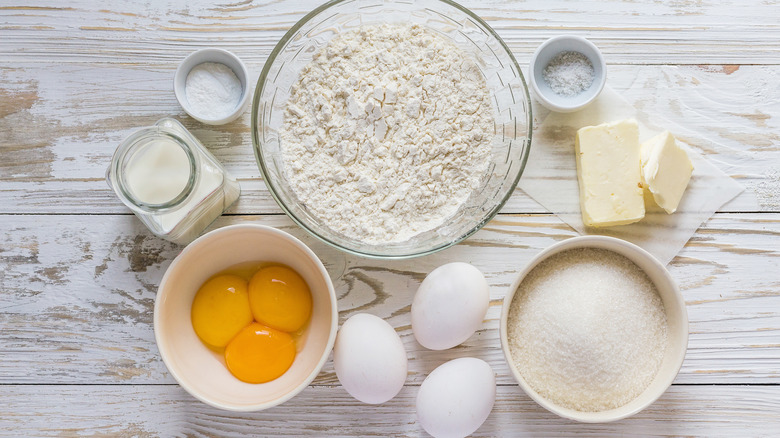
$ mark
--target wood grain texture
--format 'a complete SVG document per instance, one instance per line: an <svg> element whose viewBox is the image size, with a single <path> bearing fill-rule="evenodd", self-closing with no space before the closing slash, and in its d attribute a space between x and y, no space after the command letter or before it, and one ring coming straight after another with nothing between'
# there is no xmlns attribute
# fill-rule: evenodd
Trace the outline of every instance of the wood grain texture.
<svg viewBox="0 0 780 438"><path fill-rule="evenodd" d="M151 236L133 216L55 216L0 216L0 235L5 236L0 254L1 288L5 293L0 300L0 351L7 352L0 364L0 383L172 383L155 347L151 317L157 285L180 247ZM418 385L437 363L466 354L484 358L494 367L502 384L513 382L500 349L498 322L502 300L518 271L543 248L576 234L553 215L501 215L470 239L444 252L410 260L393 261L371 260L345 254L313 239L284 216L224 216L211 228L237 223L259 223L276 227L299 237L321 257L333 280L339 300L340 322L360 311L380 316L394 326L403 339L410 361L409 383ZM780 214L735 214L718 216L705 224L668 268L679 283L688 306L691 333L688 354L677 382L703 384L726 383L780 383L780 249L776 244L780 235ZM439 265L454 261L470 262L484 272L491 287L491 306L481 330L460 347L440 352L426 350L415 341L411 331L409 310L412 297L425 275ZM314 385L339 384L329 361Z"/></svg>
<svg viewBox="0 0 780 438"><path fill-rule="evenodd" d="M32 385L5 387L0 394L0 415L7 431L12 430L19 435L47 437L80 435L129 437L134 436L164 437L171 436L355 436L427 436L417 421L414 407L417 387L406 387L392 400L382 405L370 406L354 401L341 387L310 387L285 404L262 412L240 414L217 410L197 401L177 386L95 385L86 387ZM613 423L588 425L561 419L539 407L516 386L498 386L496 405L487 421L473 436L479 437L500 436L564 437L575 436L696 436L719 437L748 436L776 436L780 423L780 386L747 387L743 386L674 386L649 408L633 417Z"/></svg>
<svg viewBox="0 0 780 438"><path fill-rule="evenodd" d="M178 60L177 51L183 54L204 46L230 48L247 61L256 62L264 58L289 27L322 2L318 0L204 3L169 0L138 5L132 2L116 2L97 8L88 0L70 1L66 7L55 0L28 2L22 5L5 0L0 12L4 24L2 29L8 36L0 54L11 60L75 63L83 62L85 56L97 61L118 64L167 64ZM657 1L627 2L618 0L573 2L564 0L522 2L494 0L484 1L466 0L461 3L490 23L514 51L529 54L545 39L563 33L579 34L593 39L613 62L639 64L774 64L780 63L778 4L776 0L742 2L738 0Z"/></svg>
<svg viewBox="0 0 780 438"><path fill-rule="evenodd" d="M688 354L675 384L650 408L625 421L590 426L556 418L531 401L513 382L499 348L498 323L501 301L518 270L543 248L577 234L518 189L498 216L467 241L440 253L408 261L379 261L354 257L332 249L303 232L281 213L260 177L251 148L249 112L230 125L207 127L184 115L170 87L177 63L196 48L219 47L233 51L246 62L254 81L281 35L322 0L122 1L0 0L0 436L233 436L246 435L425 436L415 417L414 400L418 386L432 369L450 358L476 356L491 363L499 383L496 407L476 436L776 436L780 425L780 91L780 3L776 0L585 0L463 0L463 4L485 19L507 43L524 70L533 50L546 38L561 34L583 35L598 44L608 61L609 84L639 110L641 117L654 119L708 157L717 166L748 189L705 223L668 267L685 296L691 330ZM400 396L381 406L360 405L340 387L330 360L310 388L284 405L261 413L237 414L217 410L193 399L170 377L155 347L151 315L158 283L180 247L153 237L107 188L104 174L116 146L131 132L169 115L181 120L242 183L242 198L210 228L237 223L259 223L283 229L302 239L320 256L334 281L339 298L340 322L357 312L370 312L387 320L401 336L409 356L410 375ZM480 330L461 346L444 352L427 351L415 341L410 328L409 303L419 283L433 268L450 261L469 261L484 272L491 287L491 306ZM548 112L534 104L534 121L537 126Z"/></svg>
<svg viewBox="0 0 780 438"><path fill-rule="evenodd" d="M87 64L32 64L13 69L0 67L0 96L8 96L0 102L0 141L5 159L0 162L0 213L128 213L105 182L105 171L118 144L133 131L166 116L175 116L198 137L242 184L242 197L228 212L240 214L273 214L281 212L261 180L251 144L249 112L233 123L216 127L204 125L184 115L170 89L176 64L172 63L165 68L145 69L111 65L99 67ZM610 66L610 86L621 92L633 105L706 155L722 170L742 183L749 191L724 207L723 212L758 211L780 212L780 133L780 87L775 86L780 80L780 66L743 66L727 74L720 68L690 66ZM519 189L501 211L507 213L547 212ZM536 127L548 113L537 104L534 109ZM258 76L260 64L251 68Z"/></svg>

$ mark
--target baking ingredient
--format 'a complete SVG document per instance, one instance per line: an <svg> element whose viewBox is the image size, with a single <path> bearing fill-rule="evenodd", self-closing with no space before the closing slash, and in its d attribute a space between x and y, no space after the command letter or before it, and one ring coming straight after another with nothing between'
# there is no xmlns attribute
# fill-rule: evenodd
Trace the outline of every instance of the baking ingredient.
<svg viewBox="0 0 780 438"><path fill-rule="evenodd" d="M482 273L475 267L467 263L455 262L438 267L425 278L418 289L412 302L411 315L413 333L418 342L425 347L434 350L441 350L451 348L460 344L470 337L481 325L489 306L489 286Z"/></svg>
<svg viewBox="0 0 780 438"><path fill-rule="evenodd" d="M169 138L162 137L150 141L132 155L126 165L124 179L133 197L138 201L145 204L164 204L173 200L183 192L191 175L190 161L185 151L180 144Z"/></svg>
<svg viewBox="0 0 780 438"><path fill-rule="evenodd" d="M307 284L299 274L287 266L268 266L255 273L249 283L249 301L254 319L261 323L285 332L294 332L302 328L310 318L312 307L312 296Z"/></svg>
<svg viewBox="0 0 780 438"><path fill-rule="evenodd" d="M645 216L645 211L640 170L640 147L637 121L631 119L582 128L577 131L575 143L575 150L583 223L587 226L600 227L629 224L640 220Z"/></svg>
<svg viewBox="0 0 780 438"><path fill-rule="evenodd" d="M574 51L562 51L552 58L544 69L542 75L545 82L549 85L553 92L561 96L572 97L577 95L588 89L594 81L595 73L593 65L589 59L584 54Z"/></svg>
<svg viewBox="0 0 780 438"><path fill-rule="evenodd" d="M296 353L295 341L290 334L253 322L241 330L227 345L225 352L225 358L226 364L231 373L240 380L249 383L264 383L276 379L287 371L293 363Z"/></svg>
<svg viewBox="0 0 780 438"><path fill-rule="evenodd" d="M156 214L153 219L160 234L165 238L179 244L187 244L196 238L238 198L240 193L240 187L237 181L224 169L219 161L180 123L174 119L166 118L156 122L158 127L177 136L186 143L193 155L193 159L197 162L194 187L177 207Z"/></svg>
<svg viewBox="0 0 780 438"><path fill-rule="evenodd" d="M441 365L432 371L420 386L416 400L417 418L427 433L437 438L464 437L476 432L489 415L494 405L496 393L495 375L490 365L481 359L466 357L452 360Z"/></svg>
<svg viewBox="0 0 780 438"><path fill-rule="evenodd" d="M390 324L376 316L368 314L355 314L345 321L340 330L335 341L333 358L335 371L340 382L346 391L357 400L370 404L380 404L392 399L403 387L407 374L407 356L401 339Z"/></svg>
<svg viewBox="0 0 780 438"><path fill-rule="evenodd" d="M185 93L192 112L200 118L211 120L221 119L230 115L237 107L242 97L243 87L233 70L224 64L212 62L204 62L192 68L187 76L185 84Z"/></svg>
<svg viewBox="0 0 780 438"><path fill-rule="evenodd" d="M200 288L194 298L191 311L191 317L193 328L200 339L205 343L213 347L222 348L243 328L253 321L250 309L247 282L243 278L233 275L218 275L206 281Z"/></svg>
<svg viewBox="0 0 780 438"><path fill-rule="evenodd" d="M666 130L641 144L641 161L642 177L644 182L643 186L651 192L656 204L670 214L675 212L692 175L693 166L686 152L677 144L673 135Z"/></svg>
<svg viewBox="0 0 780 438"><path fill-rule="evenodd" d="M186 245L196 238L238 198L240 191L239 183L228 174L216 158L180 123L174 119L164 118L151 127L144 128L132 134L120 144L113 157L107 176L108 183L120 199L155 235L181 245Z"/></svg>
<svg viewBox="0 0 780 438"><path fill-rule="evenodd" d="M370 244L401 242L440 225L453 215L480 183L487 171L494 129L493 109L484 77L470 57L443 37L418 25L366 25L355 30L335 35L304 68L291 90L280 135L285 177L302 205L336 233Z"/></svg>
<svg viewBox="0 0 780 438"><path fill-rule="evenodd" d="M290 368L296 355L296 341L302 334L311 316L313 304L309 287L303 278L293 269L283 265L263 263L245 263L223 270L203 283L193 299L191 318L193 329L200 339L217 354L223 354L228 370L239 380L249 383L264 383L278 378Z"/></svg>
<svg viewBox="0 0 780 438"><path fill-rule="evenodd" d="M240 191L237 182L209 162L201 161L198 177L199 181L195 185L194 189L187 197L178 208L160 215L159 219L163 230L173 235L178 233L182 236L175 242L185 244L197 237L206 227L222 214L225 209L237 199ZM192 213L198 211L197 215Z"/></svg>
<svg viewBox="0 0 780 438"><path fill-rule="evenodd" d="M553 255L533 268L521 283L510 306L507 322L507 332L512 360L527 383L544 398L558 405L580 411L595 412L620 407L634 399L649 386L660 366L667 345L668 327L663 304L654 285L644 272L630 260L612 251L590 248L570 249Z"/></svg>

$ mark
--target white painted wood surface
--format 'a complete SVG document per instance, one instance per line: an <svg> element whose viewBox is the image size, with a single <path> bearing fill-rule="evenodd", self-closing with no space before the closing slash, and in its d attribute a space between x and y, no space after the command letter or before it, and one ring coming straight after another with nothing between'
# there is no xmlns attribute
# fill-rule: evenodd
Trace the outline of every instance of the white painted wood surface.
<svg viewBox="0 0 780 438"><path fill-rule="evenodd" d="M672 388L652 407L632 418L607 425L583 425L557 418L536 405L514 384L499 348L497 325L501 301L516 272L538 251L576 233L519 190L496 219L467 241L443 252L411 261L377 261L346 255L317 242L283 216L260 179L251 149L249 113L230 125L211 128L188 118L176 104L171 85L176 63L194 49L216 45L241 55L255 78L277 40L318 1L182 2L0 0L0 436L201 436L264 435L424 436L414 417L414 396L425 375L447 359L468 355L485 358L495 369L499 385L497 406L477 436L639 435L660 436L776 436L780 427L780 49L780 4L776 1L572 1L554 0L462 2L490 22L524 65L540 41L563 32L590 37L603 51L609 63L609 83L640 110L662 119L720 168L746 186L746 194L729 203L700 229L669 267L682 289L688 307L691 335L686 361ZM157 284L180 248L150 235L104 184L105 169L116 146L129 133L164 116L175 116L196 134L242 183L242 198L213 227L249 222L273 225L302 238L322 258L337 287L341 322L357 311L383 316L400 333L409 354L410 375L400 396L383 406L363 406L349 397L339 385L330 360L309 389L281 407L254 414L227 414L196 401L175 384L160 359L153 338L152 311ZM454 260L471 262L484 271L491 286L492 304L482 329L462 346L446 352L427 351L416 343L410 331L409 304L419 282L436 266ZM543 120L546 111L535 105L535 121Z"/></svg>

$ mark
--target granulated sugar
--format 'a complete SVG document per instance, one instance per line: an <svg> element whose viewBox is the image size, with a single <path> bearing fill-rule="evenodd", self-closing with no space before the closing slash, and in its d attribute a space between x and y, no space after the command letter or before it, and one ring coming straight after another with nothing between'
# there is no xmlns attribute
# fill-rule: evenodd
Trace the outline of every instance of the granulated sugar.
<svg viewBox="0 0 780 438"><path fill-rule="evenodd" d="M559 95L570 97L577 95L581 93L590 87L594 80L595 74L594 68L591 62L586 56L581 53L572 51L564 51L555 56L543 70L543 78L554 92Z"/></svg>
<svg viewBox="0 0 780 438"><path fill-rule="evenodd" d="M570 250L554 255L535 267L522 282L511 305L508 320L508 339L513 362L529 385L545 398L559 405L581 411L594 412L617 408L636 398L652 381L660 366L666 348L668 327L662 302L655 287L646 274L630 260L614 252L600 249L583 248Z"/></svg>

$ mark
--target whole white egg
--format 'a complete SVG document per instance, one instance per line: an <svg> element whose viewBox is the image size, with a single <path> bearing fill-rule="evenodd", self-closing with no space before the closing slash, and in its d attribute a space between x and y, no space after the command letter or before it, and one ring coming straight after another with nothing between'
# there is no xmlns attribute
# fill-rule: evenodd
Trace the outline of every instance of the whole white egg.
<svg viewBox="0 0 780 438"><path fill-rule="evenodd" d="M416 403L418 421L429 434L437 438L464 437L473 433L482 425L489 415L494 405L496 393L495 375L490 365L480 359L467 357L452 360L441 365L431 372L419 388Z"/></svg>
<svg viewBox="0 0 780 438"><path fill-rule="evenodd" d="M489 306L489 286L482 273L475 267L467 263L457 262L443 265L432 271L423 281L414 297L411 309L411 319L414 336L421 345L431 350L443 350L459 345L471 336L481 325Z"/></svg>
<svg viewBox="0 0 780 438"><path fill-rule="evenodd" d="M347 392L357 400L370 404L380 404L392 399L402 388L407 378L407 357L402 341L391 325L379 317L369 314L356 314L349 318L342 326L338 333L334 347L334 366L338 379Z"/></svg>

